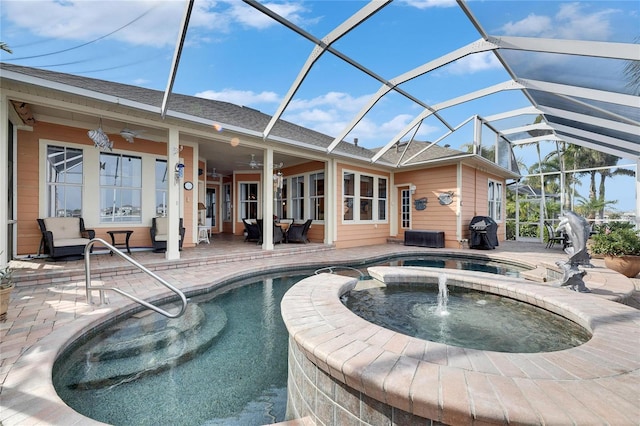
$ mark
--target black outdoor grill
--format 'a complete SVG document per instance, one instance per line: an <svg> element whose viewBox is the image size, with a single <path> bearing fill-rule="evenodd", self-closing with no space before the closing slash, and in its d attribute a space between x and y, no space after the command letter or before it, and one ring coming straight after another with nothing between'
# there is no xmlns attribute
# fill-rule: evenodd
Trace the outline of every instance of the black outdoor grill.
<svg viewBox="0 0 640 426"><path fill-rule="evenodd" d="M473 249L495 249L495 247L499 245L497 237L497 224L491 217L485 216L474 216L469 225L470 234L469 247Z"/></svg>

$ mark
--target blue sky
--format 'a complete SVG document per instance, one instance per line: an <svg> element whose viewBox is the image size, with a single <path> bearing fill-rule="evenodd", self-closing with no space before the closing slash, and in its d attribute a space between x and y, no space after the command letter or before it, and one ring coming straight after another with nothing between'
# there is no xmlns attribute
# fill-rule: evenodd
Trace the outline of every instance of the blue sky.
<svg viewBox="0 0 640 426"><path fill-rule="evenodd" d="M163 90L166 86L172 58L185 5L184 1L95 1L89 0L11 1L1 0L0 39L13 50L13 54L0 53L2 61ZM313 44L238 0L228 1L196 1L173 92L233 102L273 114L313 48ZM482 37L453 0L397 0L334 44L335 48L384 78L390 79ZM556 1L475 1L468 3L488 34L632 42L640 33L639 1L560 2ZM330 135L338 134L382 84L326 52L312 69L284 115L285 119ZM474 55L415 79L401 86L428 104L432 105L510 79L495 58L490 53ZM383 146L424 109L399 95L390 95L382 99L346 139L358 138L360 144L369 147ZM265 2L271 9L320 39L367 3L361 1ZM486 116L529 105L524 96L514 91L442 111L443 118L454 127L475 113ZM437 119L427 119L418 131L418 139L435 140L447 131ZM471 141L470 129L447 140L454 147ZM504 123L505 127L533 122L533 116ZM545 67L542 61L528 66Z"/></svg>

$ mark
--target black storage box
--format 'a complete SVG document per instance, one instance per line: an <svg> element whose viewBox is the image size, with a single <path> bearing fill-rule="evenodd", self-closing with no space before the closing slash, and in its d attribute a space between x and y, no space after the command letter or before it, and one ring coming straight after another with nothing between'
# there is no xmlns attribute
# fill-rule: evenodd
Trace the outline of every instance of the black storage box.
<svg viewBox="0 0 640 426"><path fill-rule="evenodd" d="M404 234L404 245L409 246L415 246L435 248L442 248L445 246L444 239L444 231L415 230L407 230Z"/></svg>

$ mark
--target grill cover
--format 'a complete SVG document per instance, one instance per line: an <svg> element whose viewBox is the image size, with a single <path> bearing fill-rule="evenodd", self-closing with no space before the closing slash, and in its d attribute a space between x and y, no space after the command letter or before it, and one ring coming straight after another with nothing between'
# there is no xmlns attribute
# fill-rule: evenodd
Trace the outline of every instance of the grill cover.
<svg viewBox="0 0 640 426"><path fill-rule="evenodd" d="M469 247L473 249L495 249L495 247L499 245L497 237L497 224L491 217L485 216L476 216L470 221L469 228L470 232Z"/></svg>

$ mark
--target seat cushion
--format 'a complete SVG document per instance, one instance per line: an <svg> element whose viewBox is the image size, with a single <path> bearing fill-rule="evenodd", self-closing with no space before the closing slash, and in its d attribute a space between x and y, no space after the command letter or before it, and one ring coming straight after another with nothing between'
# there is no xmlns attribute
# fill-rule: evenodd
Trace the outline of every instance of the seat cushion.
<svg viewBox="0 0 640 426"><path fill-rule="evenodd" d="M53 243L54 247L59 247L82 246L86 246L90 241L90 239L82 238L71 238L67 239L63 238L54 238L54 239Z"/></svg>
<svg viewBox="0 0 640 426"><path fill-rule="evenodd" d="M159 239L157 235L165 235L164 241L165 239L166 241L166 235L168 232L168 227L167 225L168 221L166 217L157 217L156 219L155 217L156 231L156 239Z"/></svg>
<svg viewBox="0 0 640 426"><path fill-rule="evenodd" d="M61 239L69 239L82 238L80 230L80 219L75 217L52 217L44 219L46 230L52 232L54 241Z"/></svg>

